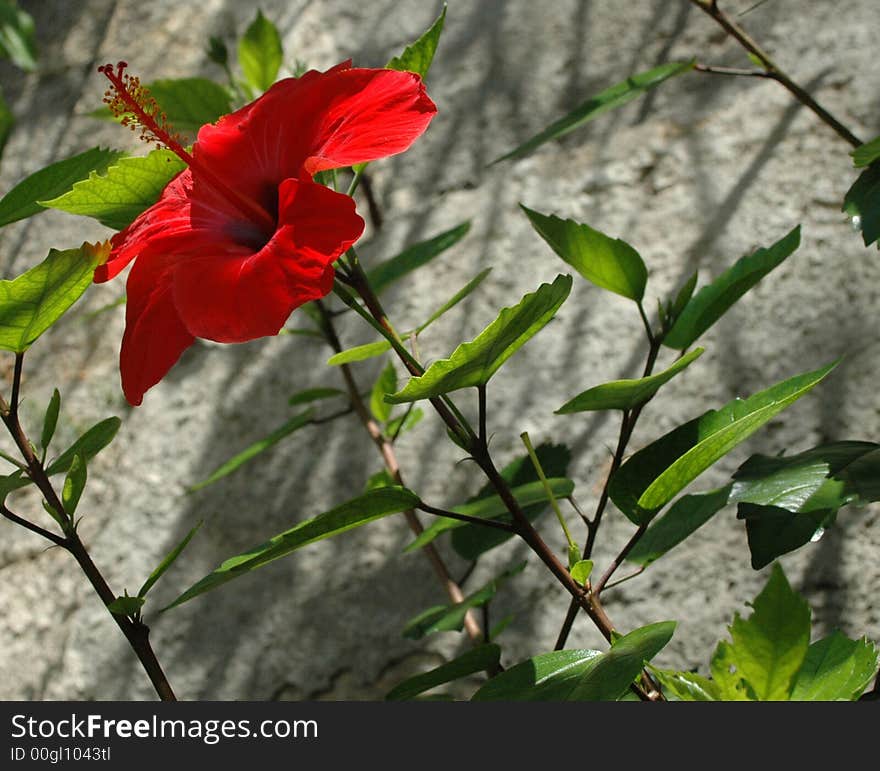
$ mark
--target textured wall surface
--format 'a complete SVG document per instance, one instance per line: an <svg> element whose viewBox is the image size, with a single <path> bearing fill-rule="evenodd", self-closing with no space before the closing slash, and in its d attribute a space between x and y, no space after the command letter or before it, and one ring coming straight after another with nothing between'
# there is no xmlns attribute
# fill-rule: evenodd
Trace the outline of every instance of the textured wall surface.
<svg viewBox="0 0 880 771"><path fill-rule="evenodd" d="M388 293L388 306L405 329L488 265L495 268L483 288L424 335L422 355L438 359L483 328L497 312L566 268L530 228L517 203L579 219L637 246L649 266L648 308L699 267L703 282L757 246L768 245L802 222L802 247L702 338L708 352L652 402L632 441L637 448L695 414L846 354L835 374L699 480L693 489L710 489L753 452L799 451L826 439L880 439L877 327L880 273L876 250L864 250L839 208L853 175L848 146L772 81L689 74L520 161L486 165L587 97L630 74L674 58L748 67L746 57L708 18L683 0L450 0L446 28L428 83L440 111L426 135L406 155L374 164L373 183L387 223L362 241L361 255L369 263L469 218L473 229L460 245ZM125 291L121 281L96 288L28 354L24 413L33 431L56 383L65 395L59 441L69 441L98 418L118 414L124 421L116 442L91 464L80 531L114 589L135 591L158 560L201 518L206 523L184 557L154 590L154 610L232 554L358 493L381 461L355 419L308 428L221 483L190 496L185 488L285 420L287 395L311 385L338 385L339 372L324 366L328 350L305 338L281 337L235 346L196 344L137 410L126 406L116 366L123 310L88 315ZM190 699L380 698L402 675L440 662L464 643L454 634L415 643L400 636L406 619L445 598L422 557L400 553L410 538L402 520L391 518L300 552L159 617L148 611L154 645L180 697ZM256 3L209 0L183 5L165 0L22 1L35 17L41 50L40 72L26 76L2 63L2 87L18 122L0 166L0 191L51 161L95 145L126 146L130 135L88 117L104 90L96 65L124 58L143 79L222 74L202 54L209 34L231 37L253 17ZM68 556L9 523L0 522L0 699L148 699L154 694L122 637ZM591 384L636 375L644 355L638 316L628 302L578 280L554 323L506 364L490 386L492 447L501 463L520 452L518 433L567 442L576 455L571 471L582 507L593 508L618 428L613 417L553 416L553 409ZM608 610L622 630L670 617L681 622L660 664L703 668L730 618L764 583L767 573L750 570L743 527L728 509L641 577L607 593ZM741 19L791 74L865 140L880 130L880 76L873 42L880 14L876 0L772 0ZM260 6L282 31L289 68L297 58L321 70L349 57L361 66L380 66L426 28L440 4L413 0L264 0ZM877 509L843 510L838 525L815 544L781 560L791 580L814 607L814 635L835 627L880 639ZM492 616L517 615L503 636L505 664L551 647L568 602L535 559L500 593ZM397 448L407 483L427 500L451 505L482 483L430 415ZM50 246L65 248L110 234L92 221L51 212L0 230L0 258L6 278L41 260ZM624 517L611 510L595 559L603 567L633 531ZM525 554L511 543L481 564L469 587ZM575 626L570 646L597 646L600 635L582 618ZM364 325L344 316L342 330L347 345L370 340ZM548 516L541 531L562 552L562 539ZM39 515L39 500L22 494L15 507ZM375 360L356 370L366 387L378 370ZM732 12L754 5L748 0L727 0ZM443 549L457 575L467 566Z"/></svg>

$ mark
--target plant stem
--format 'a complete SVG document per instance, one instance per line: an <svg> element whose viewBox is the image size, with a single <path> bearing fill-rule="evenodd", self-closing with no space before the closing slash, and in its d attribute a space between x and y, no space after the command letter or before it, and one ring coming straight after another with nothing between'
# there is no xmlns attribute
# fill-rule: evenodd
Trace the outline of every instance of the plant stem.
<svg viewBox="0 0 880 771"><path fill-rule="evenodd" d="M711 17L732 37L744 48L755 56L765 68L767 77L777 81L791 93L796 99L813 112L842 138L854 147L860 146L863 142L856 136L787 75L759 45L754 41L736 21L719 8L717 0L689 0L695 5ZM707 71L701 67L697 70Z"/></svg>
<svg viewBox="0 0 880 771"><path fill-rule="evenodd" d="M476 525L501 530L510 533L514 533L514 528L508 523L495 520L479 518L431 506L421 501L417 508L433 515L449 518Z"/></svg>
<svg viewBox="0 0 880 771"><path fill-rule="evenodd" d="M607 582L628 554L638 541L644 534L648 526L647 524L642 524L637 530L618 555L612 562L605 572L595 584L592 588L592 592L596 595L600 595Z"/></svg>

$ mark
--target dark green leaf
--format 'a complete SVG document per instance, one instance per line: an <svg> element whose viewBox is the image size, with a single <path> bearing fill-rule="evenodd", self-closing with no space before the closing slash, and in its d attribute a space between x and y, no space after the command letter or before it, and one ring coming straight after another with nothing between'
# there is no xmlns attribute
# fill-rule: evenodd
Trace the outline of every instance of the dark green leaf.
<svg viewBox="0 0 880 771"><path fill-rule="evenodd" d="M51 475L68 472L76 455L80 455L87 463L112 441L118 431L122 421L116 417L111 417L103 420L94 425L83 434L64 452L53 461L46 469L46 474Z"/></svg>
<svg viewBox="0 0 880 771"><path fill-rule="evenodd" d="M500 587L509 579L523 570L526 564L522 562L504 571L475 592L467 596L460 602L450 605L433 607L413 618L406 625L403 632L403 636L412 639L420 639L429 634L444 631L460 631L463 627L466 614L470 609L484 605L492 600Z"/></svg>
<svg viewBox="0 0 880 771"><path fill-rule="evenodd" d="M112 613L119 615L132 616L138 613L144 604L144 599L140 597L119 596L107 606L108 610Z"/></svg>
<svg viewBox="0 0 880 771"><path fill-rule="evenodd" d="M638 302L643 299L647 278L647 270L641 257L633 247L619 239L614 239L588 226L569 219L564 220L554 215L545 215L520 205L537 232L564 261L576 269L584 278L600 287Z"/></svg>
<svg viewBox="0 0 880 771"><path fill-rule="evenodd" d="M636 524L645 524L679 492L708 468L773 417L813 388L836 366L836 362L818 370L793 377L743 400L735 399L718 410L711 411L675 429L630 457L612 478L609 488L611 498L617 507Z"/></svg>
<svg viewBox="0 0 880 771"><path fill-rule="evenodd" d="M695 673L656 669L654 666L650 667L651 672L661 685L667 698L671 696L680 701L718 701L722 699L718 686L711 680Z"/></svg>
<svg viewBox="0 0 880 771"><path fill-rule="evenodd" d="M670 304L668 314L668 321L670 325L674 323L687 305L693 295L698 278L698 272L696 270L682 286L676 296L674 301Z"/></svg>
<svg viewBox="0 0 880 771"><path fill-rule="evenodd" d="M501 499L496 495L453 507L451 511L484 519L498 519L502 521L509 521L509 511ZM409 552L425 546L444 532L469 525L461 520L444 517L438 517L433 524L424 530L404 551ZM522 508L537 503L547 504L546 490L541 482L534 482L512 489L511 492ZM570 479L550 478L548 482L555 498L564 498L573 494L574 484Z"/></svg>
<svg viewBox="0 0 880 771"><path fill-rule="evenodd" d="M2 154L15 123L15 119L13 114L9 108L3 95L2 89L0 89L0 157ZM2 208L2 200L0 200L0 208Z"/></svg>
<svg viewBox="0 0 880 771"><path fill-rule="evenodd" d="M585 411L614 409L627 410L647 401L667 382L702 354L704 349L698 348L688 354L680 358L664 372L639 379L613 381L588 389L572 399L557 410L556 414L565 414Z"/></svg>
<svg viewBox="0 0 880 771"><path fill-rule="evenodd" d="M466 387L485 385L505 361L550 321L569 294L572 281L570 276L560 274L552 284L542 284L536 292L526 295L517 306L503 309L497 318L471 342L460 344L449 358L434 362L422 376L412 378L402 391L386 397L389 403L403 403L437 396Z"/></svg>
<svg viewBox="0 0 880 771"><path fill-rule="evenodd" d="M391 414L392 407L384 400L386 395L393 393L397 390L397 376L395 368L392 362L388 362L381 372L371 391L370 402L370 409L373 415L379 423L383 423L388 420Z"/></svg>
<svg viewBox="0 0 880 771"><path fill-rule="evenodd" d="M205 52L211 61L223 67L227 66L229 57L228 49L225 43L221 38L214 36L210 36Z"/></svg>
<svg viewBox="0 0 880 771"><path fill-rule="evenodd" d="M762 248L750 255L740 259L729 269L710 284L700 289L688 302L663 340L663 345L680 350L688 348L730 308L741 297L796 250L800 243L800 226L797 226L784 237L767 249Z"/></svg>
<svg viewBox="0 0 880 771"><path fill-rule="evenodd" d="M32 174L20 182L0 200L0 226L5 225L34 215L44 211L46 207L37 202L58 197L70 191L74 184L88 178L90 173L103 174L124 156L122 152L96 147L72 157L54 163Z"/></svg>
<svg viewBox="0 0 880 771"><path fill-rule="evenodd" d="M781 567L776 563L767 584L751 605L755 611L744 621L737 613L729 629L733 643L720 642L711 661L712 674L724 700L788 700L798 673L805 659L809 646L811 613L807 602L792 590Z"/></svg>
<svg viewBox="0 0 880 771"><path fill-rule="evenodd" d="M523 157L544 143L561 137L576 129L604 113L628 102L657 86L668 78L690 71L694 65L694 60L686 62L670 62L632 76L586 101L533 137L513 150L494 160L493 164L507 159Z"/></svg>
<svg viewBox="0 0 880 771"><path fill-rule="evenodd" d="M149 590L177 559L186 547L203 523L201 521L193 527L179 544L168 554L164 558L143 584L138 593L138 598L144 598Z"/></svg>
<svg viewBox="0 0 880 771"><path fill-rule="evenodd" d="M313 416L312 410L309 409L292 417L281 426L262 439L252 444L221 465L206 478L188 488L191 493L207 486L230 474L258 455L275 445L282 439L310 424Z"/></svg>
<svg viewBox="0 0 880 771"><path fill-rule="evenodd" d="M113 230L121 230L131 223L135 218L155 202L171 179L185 168L185 164L170 150L158 149L143 157L123 157L107 169L104 175L93 172L85 179L74 184L69 191L55 198L39 201L41 205L79 215L92 217Z"/></svg>
<svg viewBox="0 0 880 771"><path fill-rule="evenodd" d="M178 605L305 546L342 533L386 516L414 508L421 501L413 492L401 487L384 487L372 491L301 523L263 543L225 561L215 570L192 586L169 605L164 610Z"/></svg>
<svg viewBox="0 0 880 771"><path fill-rule="evenodd" d="M273 84L278 74L283 58L282 42L276 26L263 16L262 12L258 10L256 17L247 29L238 46L238 58L243 74L250 85L259 92L264 92Z"/></svg>
<svg viewBox="0 0 880 771"><path fill-rule="evenodd" d="M451 542L454 549L464 559L475 560L482 554L512 538L514 534L473 524L461 523L452 533ZM571 454L567 446L542 443L534 449L539 462L548 477L555 478L563 478L567 476ZM527 484L540 482L538 476L528 455L522 455L504 467L500 472L502 477L511 488L517 488ZM546 498L535 504L523 507L523 512L529 521L534 521L548 510L549 504ZM487 482L478 493L465 503L471 503L477 500L496 497L495 488Z"/></svg>
<svg viewBox="0 0 880 771"><path fill-rule="evenodd" d="M384 697L389 701L408 700L435 687L481 671L491 670L497 667L499 662L501 648L495 644L484 644L470 650L449 662L425 673L410 678L399 684Z"/></svg>
<svg viewBox="0 0 880 771"><path fill-rule="evenodd" d="M880 158L880 135L872 140L861 145L850 153L853 159L855 167L866 167Z"/></svg>
<svg viewBox="0 0 880 771"><path fill-rule="evenodd" d="M62 489L62 503L67 514L72 517L76 509L87 481L87 467L83 458L80 454L76 454L73 458Z"/></svg>
<svg viewBox="0 0 880 771"><path fill-rule="evenodd" d="M878 667L878 652L874 644L864 638L852 640L835 630L831 635L810 645L803 663L797 674L790 699L794 701L856 700L876 675Z"/></svg>
<svg viewBox="0 0 880 771"><path fill-rule="evenodd" d="M400 56L392 58L386 65L388 69L414 72L424 79L430 67L443 29L446 13L446 6L444 5L442 12L427 31L420 36L418 40L406 48Z"/></svg>
<svg viewBox="0 0 880 771"><path fill-rule="evenodd" d="M737 518L745 520L752 567L757 570L766 566L778 557L802 546L821 534L825 526L834 515L834 510L818 509L802 513L796 513L783 508L746 503L739 503Z"/></svg>
<svg viewBox="0 0 880 771"><path fill-rule="evenodd" d="M682 496L670 508L666 513L653 522L626 557L628 561L647 566L683 541L705 523L722 508L727 504L731 487L729 485L718 490Z"/></svg>
<svg viewBox="0 0 880 771"><path fill-rule="evenodd" d="M34 23L32 17L25 11L9 0L1 0L0 5L0 56L8 58L19 68L29 71L36 69L37 63L37 52L34 33Z"/></svg>
<svg viewBox="0 0 880 771"><path fill-rule="evenodd" d="M869 246L880 238L880 163L874 163L867 167L859 176L846 193L842 210L852 218L852 224L856 230L861 230L865 246Z"/></svg>
<svg viewBox="0 0 880 771"><path fill-rule="evenodd" d="M40 442L40 448L47 449L54 435L60 410L60 404L61 398L59 390L55 388L45 413Z"/></svg>
<svg viewBox="0 0 880 771"><path fill-rule="evenodd" d="M294 394L288 399L288 404L292 406L311 403L317 401L335 397L346 396L345 392L339 389L318 387L320 388L305 389Z"/></svg>
<svg viewBox="0 0 880 771"><path fill-rule="evenodd" d="M470 220L459 225L432 238L409 247L405 251L377 265L367 272L369 282L375 293L379 293L392 284L414 270L426 264L434 258L460 241L470 231Z"/></svg>
<svg viewBox="0 0 880 771"><path fill-rule="evenodd" d="M101 247L96 248L84 243L81 248L62 251L52 250L43 262L14 279L0 281L0 348L19 353L24 352L72 306L92 283L94 269L98 263Z"/></svg>

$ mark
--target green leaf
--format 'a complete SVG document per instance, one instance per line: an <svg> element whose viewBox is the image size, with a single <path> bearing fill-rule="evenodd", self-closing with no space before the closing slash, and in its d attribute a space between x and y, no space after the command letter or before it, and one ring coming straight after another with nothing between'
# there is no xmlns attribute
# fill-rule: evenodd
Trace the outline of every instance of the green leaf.
<svg viewBox="0 0 880 771"><path fill-rule="evenodd" d="M850 153L853 158L854 166L859 167L866 167L880 158L880 135L872 140L861 145Z"/></svg>
<svg viewBox="0 0 880 771"><path fill-rule="evenodd" d="M4 503L8 495L15 490L25 487L33 483L29 477L24 476L24 472L20 470L5 476L0 476L0 504Z"/></svg>
<svg viewBox="0 0 880 771"><path fill-rule="evenodd" d="M449 662L427 672L407 679L399 684L386 695L385 699L389 701L409 700L422 693L440 685L451 682L474 673L497 668L499 663L501 648L495 644L484 644L471 649Z"/></svg>
<svg viewBox="0 0 880 771"><path fill-rule="evenodd" d="M729 629L733 643L720 642L712 659L711 666L713 676L724 700L789 700L796 677L804 662L809 646L811 613L807 602L792 590L781 567L777 562L765 587L752 603L754 611L748 619L743 620L737 613Z"/></svg>
<svg viewBox="0 0 880 771"><path fill-rule="evenodd" d="M511 151L494 160L492 164L513 158L519 158L529 154L538 147L547 142L564 136L604 113L628 102L654 88L667 79L692 70L695 62L691 60L686 62L670 62L632 76L589 99L530 139Z"/></svg>
<svg viewBox="0 0 880 771"><path fill-rule="evenodd" d="M664 345L676 349L683 350L689 347L729 309L741 297L796 250L800 243L800 226L797 226L784 237L768 248L762 248L750 255L742 258L710 284L700 289L688 302L662 341Z"/></svg>
<svg viewBox="0 0 880 771"><path fill-rule="evenodd" d="M631 456L612 477L609 487L610 497L617 507L637 525L646 523L681 490L722 457L773 417L813 388L836 366L835 362L818 370L793 377L743 400L735 399L718 410L711 411L677 428Z"/></svg>
<svg viewBox="0 0 880 771"><path fill-rule="evenodd" d="M727 504L731 486L712 491L682 496L670 508L666 513L653 522L626 557L628 561L647 566L683 541L711 518Z"/></svg>
<svg viewBox="0 0 880 771"><path fill-rule="evenodd" d="M80 454L76 454L73 458L62 489L62 503L67 514L72 517L76 509L87 481L87 467L83 458Z"/></svg>
<svg viewBox="0 0 880 771"><path fill-rule="evenodd" d="M523 570L527 563L521 562L503 572L458 603L442 606L435 606L421 613L407 623L403 632L404 637L416 640L433 633L444 631L462 631L467 610L487 604L492 600L500 587L509 579Z"/></svg>
<svg viewBox="0 0 880 771"><path fill-rule="evenodd" d="M490 273L493 268L490 267L485 269L472 279L461 289L457 292L439 308L424 322L414 330L414 334L420 334L435 321L457 305L475 290Z"/></svg>
<svg viewBox="0 0 880 771"><path fill-rule="evenodd" d="M422 376L412 378L402 391L386 397L389 403L403 403L437 396L466 387L485 385L505 361L550 321L569 294L572 281L570 276L560 274L552 284L542 284L536 292L526 295L517 306L503 309L495 320L471 342L460 344L449 358L434 362Z"/></svg>
<svg viewBox="0 0 880 771"><path fill-rule="evenodd" d="M367 271L367 277L373 290L377 294L412 271L426 264L443 252L455 245L469 232L471 225L470 221L465 221L459 225L427 240L411 246L399 254L384 261Z"/></svg>
<svg viewBox="0 0 880 771"><path fill-rule="evenodd" d="M304 521L263 543L225 561L211 573L192 586L163 610L174 607L305 546L342 533L386 516L414 508L420 502L418 496L403 487L383 487L360 496L315 517Z"/></svg>
<svg viewBox="0 0 880 771"><path fill-rule="evenodd" d="M593 569L593 560L582 560L575 563L570 569L570 573L574 581L583 586L589 578Z"/></svg>
<svg viewBox="0 0 880 771"><path fill-rule="evenodd" d="M387 470L383 469L369 477L365 485L364 491L367 492L384 487L396 486L396 483Z"/></svg>
<svg viewBox="0 0 880 771"><path fill-rule="evenodd" d="M170 150L158 149L143 157L123 157L109 167L103 176L93 171L85 180L75 183L69 191L57 197L39 201L41 205L79 215L92 217L111 229L120 230L126 227L140 214L157 201L165 187L186 165Z"/></svg>
<svg viewBox="0 0 880 771"><path fill-rule="evenodd" d="M0 155L1 157L15 123L15 119L13 114L9 108L3 95L2 89L0 89Z"/></svg>
<svg viewBox="0 0 880 771"><path fill-rule="evenodd" d="M628 410L645 402L653 396L661 386L670 380L704 352L704 348L698 348L679 359L665 371L654 375L638 379L612 381L586 390L556 410L556 414L565 414L586 411L615 409Z"/></svg>
<svg viewBox="0 0 880 771"><path fill-rule="evenodd" d="M852 640L835 630L831 635L810 645L803 663L797 674L790 699L794 701L811 701L856 700L875 677L878 667L878 649L864 637L858 640Z"/></svg>
<svg viewBox="0 0 880 771"><path fill-rule="evenodd" d="M60 404L61 398L59 390L55 388L45 413L40 442L40 448L47 449L54 435L60 410Z"/></svg>
<svg viewBox="0 0 880 771"><path fill-rule="evenodd" d="M625 694L642 669L645 661L654 657L670 639L675 627L675 622L660 622L636 630L617 639L606 654L590 650L556 651L539 655L517 665L494 677L474 694L473 701L505 700L519 701L617 700Z"/></svg>
<svg viewBox="0 0 880 771"><path fill-rule="evenodd" d="M384 423L390 417L392 409L391 405L384 401L386 395L397 391L397 376L395 368L392 362L388 362L381 372L371 391L370 404L370 411L379 423Z"/></svg>
<svg viewBox="0 0 880 771"><path fill-rule="evenodd" d="M664 694L667 698L671 696L680 701L718 701L722 699L718 686L711 680L692 672L684 672L669 670L663 670L650 666L650 671L663 688Z"/></svg>
<svg viewBox="0 0 880 771"><path fill-rule="evenodd" d="M280 35L275 25L258 10L256 17L247 29L238 46L238 59L243 73L248 83L259 92L265 92L276 80L283 58L283 50Z"/></svg>
<svg viewBox="0 0 880 771"><path fill-rule="evenodd" d="M107 605L108 610L112 613L119 615L132 616L137 615L145 602L142 597L119 596L114 601Z"/></svg>
<svg viewBox="0 0 880 771"><path fill-rule="evenodd" d="M859 176L845 195L842 210L852 218L852 224L856 230L861 230L865 246L869 246L880 238L880 164L874 163L867 167Z"/></svg>
<svg viewBox="0 0 880 771"><path fill-rule="evenodd" d="M427 31L420 36L418 40L406 48L400 56L394 57L387 63L386 68L394 70L414 72L424 79L431 65L444 25L446 13L446 5L444 4L443 10Z"/></svg>
<svg viewBox="0 0 880 771"><path fill-rule="evenodd" d="M210 36L208 44L205 50L206 54L211 61L225 68L229 60L229 55L226 43L220 38L216 36Z"/></svg>
<svg viewBox="0 0 880 771"><path fill-rule="evenodd" d="M290 418L281 426L262 439L253 443L217 468L205 479L189 487L188 492L194 492L207 486L230 474L258 455L269 449L284 438L306 426L311 422L313 415L312 410L309 409Z"/></svg>
<svg viewBox="0 0 880 771"><path fill-rule="evenodd" d="M675 322L689 302L694 292L698 278L698 272L694 271L686 282L682 286L679 290L674 300L669 306L667 316L668 322L670 326Z"/></svg>
<svg viewBox="0 0 880 771"><path fill-rule="evenodd" d="M565 262L572 266L587 280L602 288L638 302L643 298L647 280L647 270L639 253L631 246L620 239L614 239L588 226L569 219L564 220L554 215L544 215L520 204L535 230Z"/></svg>
<svg viewBox="0 0 880 771"><path fill-rule="evenodd" d="M354 347L335 354L328 359L327 364L331 366L338 366L343 364L347 364L380 356L391 349L391 344L385 339Z"/></svg>
<svg viewBox="0 0 880 771"><path fill-rule="evenodd" d="M465 560L475 560L481 555L514 537L512 533L463 522L452 532L451 543L456 552ZM550 444L545 442L534 448L539 463L548 477L559 478L566 477L572 453L565 445ZM540 481L535 468L528 455L524 454L515 459L499 472L510 488L517 488ZM523 507L523 513L529 521L533 522L548 510L549 501L545 498L536 503ZM493 486L487 482L467 503L487 498L496 498L497 494Z"/></svg>
<svg viewBox="0 0 880 771"><path fill-rule="evenodd" d="M14 279L0 281L0 348L18 353L24 352L72 306L91 284L100 249L84 244L81 248L62 251L51 250L43 262Z"/></svg>
<svg viewBox="0 0 880 771"><path fill-rule="evenodd" d="M828 522L834 515L835 511L822 509L801 513L795 513L783 508L745 503L739 503L737 518L745 520L752 567L757 570L764 567L780 556L797 549L820 535Z"/></svg>
<svg viewBox="0 0 880 771"><path fill-rule="evenodd" d="M204 522L200 522L193 527L179 544L167 555L163 559L150 575L139 590L138 595L139 598L144 598L149 590L177 559Z"/></svg>
<svg viewBox="0 0 880 771"><path fill-rule="evenodd" d="M319 387L317 388L306 389L293 394L288 400L288 405L294 406L337 397L345 397L346 393L340 389Z"/></svg>
<svg viewBox="0 0 880 771"><path fill-rule="evenodd" d="M83 434L64 452L59 456L45 469L48 476L66 472L70 469L75 457L79 455L84 461L88 462L94 457L112 441L119 429L122 421L117 417L111 417L103 420L94 425Z"/></svg>
<svg viewBox="0 0 880 771"><path fill-rule="evenodd" d="M37 65L37 52L34 31L34 23L32 17L25 11L18 7L16 3L8 0L1 0L0 5L0 56L10 59L15 65L24 70L29 71L35 70Z"/></svg>
<svg viewBox="0 0 880 771"><path fill-rule="evenodd" d="M424 412L420 408L416 407L396 418L389 420L386 427L386 434L390 437L394 437L412 429L421 421L424 416Z"/></svg>
<svg viewBox="0 0 880 771"><path fill-rule="evenodd" d="M509 512L501 498L496 495L453 507L452 511L483 519L499 519L499 521L509 521ZM422 547L431 542L444 532L465 526L469 524L460 520L440 516L412 542L403 551L410 552ZM511 493L521 506L525 507L539 502L546 505L548 501L543 484L539 481L513 488ZM547 480L555 497L564 498L573 494L574 484L570 479L552 478Z"/></svg>

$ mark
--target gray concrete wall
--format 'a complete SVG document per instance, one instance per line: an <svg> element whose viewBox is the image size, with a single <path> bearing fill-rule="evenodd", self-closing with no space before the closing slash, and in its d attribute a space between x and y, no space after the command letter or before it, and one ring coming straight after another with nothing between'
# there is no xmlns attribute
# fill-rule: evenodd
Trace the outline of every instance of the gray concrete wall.
<svg viewBox="0 0 880 771"><path fill-rule="evenodd" d="M428 84L440 112L425 136L404 156L375 164L372 178L388 222L379 234L367 234L360 252L369 263L469 218L474 225L465 242L389 294L391 311L405 328L489 264L495 268L485 288L432 328L421 342L425 357L439 358L483 328L498 310L566 268L532 231L517 202L584 221L637 246L650 268L648 308L698 266L704 282L744 254L803 223L803 246L704 337L707 353L653 401L632 441L635 448L700 412L847 353L845 361L825 384L770 424L693 487L708 490L753 452L797 451L832 438L879 438L877 319L880 270L876 250L865 250L838 209L852 178L847 146L774 82L689 75L520 161L486 168L487 163L581 101L625 76L677 57L749 67L740 50L688 2L663 0L450 0L445 32ZM189 497L184 489L285 419L287 395L306 386L338 384L323 347L303 339L282 336L237 346L195 345L138 409L127 408L118 385L117 356L123 312L87 315L124 292L121 280L95 289L28 354L24 414L32 431L56 383L65 395L59 443L111 413L124 419L117 441L91 464L81 532L114 589L135 591L158 560L201 518L207 522L184 558L153 591L155 609L232 554L358 493L380 461L356 421L308 429L222 483ZM155 647L179 695L185 699L380 698L400 677L453 655L464 642L450 633L416 644L399 634L406 619L444 598L423 559L399 553L410 538L402 521L390 519L300 552L160 617L148 611ZM35 15L41 49L41 72L26 76L2 64L2 86L19 122L0 165L2 191L38 167L98 143L123 147L129 135L87 117L104 91L95 66L124 57L144 79L218 74L201 52L209 34L230 36L253 16L257 3L207 0L198 3L35 0L21 3ZM67 555L9 524L0 523L0 699L148 699L152 690L117 630ZM636 374L644 354L638 317L628 302L578 280L556 321L506 365L490 386L493 450L502 462L519 453L519 432L567 442L576 453L572 472L581 506L593 508L618 428L609 416L554 417L551 410L591 384ZM767 579L749 568L744 529L729 509L639 579L607 593L608 611L622 629L668 618L681 622L659 663L704 670L714 643ZM792 74L865 140L880 130L874 36L880 11L874 0L772 0L742 20ZM422 31L439 10L439 2L266 0L259 5L282 29L288 65L297 57L320 69L351 56L359 66L379 66ZM790 578L814 606L815 635L834 627L880 639L877 509L843 510L838 525L816 544L782 560ZM535 559L500 595L494 617L515 611L517 619L503 636L505 663L551 648L568 602ZM399 455L408 484L430 501L449 505L481 484L472 464L463 464L431 416L400 442ZM56 248L109 234L91 221L50 212L0 231L4 276L15 275ZM629 522L612 510L596 555L605 565L631 534ZM513 543L493 553L469 587L526 553ZM598 646L599 635L580 619L569 645ZM364 327L348 317L342 327L347 345L370 339ZM25 494L15 500L20 511L39 512L39 501ZM561 551L562 541L549 517L540 529ZM366 385L377 371L371 362L357 368ZM444 549L456 573L466 566ZM754 3L728 0L734 12Z"/></svg>

